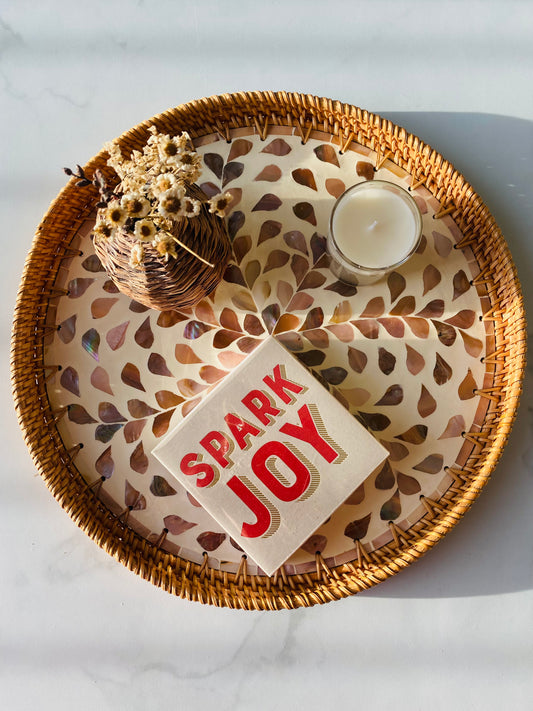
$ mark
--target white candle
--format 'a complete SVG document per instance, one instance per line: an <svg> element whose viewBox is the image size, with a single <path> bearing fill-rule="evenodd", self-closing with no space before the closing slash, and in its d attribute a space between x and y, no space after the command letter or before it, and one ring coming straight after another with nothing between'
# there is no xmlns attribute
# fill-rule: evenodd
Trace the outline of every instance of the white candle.
<svg viewBox="0 0 533 711"><path fill-rule="evenodd" d="M407 191L391 183L383 181L370 181L350 187L336 202L331 217L328 244L330 253L333 258L332 269L340 278L351 283L369 283L378 279L409 258L418 246L421 233L421 215L415 202Z"/></svg>

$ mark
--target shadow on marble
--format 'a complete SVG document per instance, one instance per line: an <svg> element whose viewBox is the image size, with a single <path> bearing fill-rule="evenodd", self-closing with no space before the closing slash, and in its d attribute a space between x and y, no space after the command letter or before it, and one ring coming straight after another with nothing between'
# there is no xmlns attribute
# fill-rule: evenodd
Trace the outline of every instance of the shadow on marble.
<svg viewBox="0 0 533 711"><path fill-rule="evenodd" d="M515 592L533 588L533 519L531 512L533 497L533 365L528 365L520 408L509 442L491 480L471 509L453 530L419 561L397 575L363 594L376 597L403 598L439 598L490 595ZM439 152L461 172L489 207L509 246L521 279L527 314L533 312L533 239L533 122L499 115L468 113L378 112L418 136ZM530 348L533 344L531 327L528 332Z"/></svg>

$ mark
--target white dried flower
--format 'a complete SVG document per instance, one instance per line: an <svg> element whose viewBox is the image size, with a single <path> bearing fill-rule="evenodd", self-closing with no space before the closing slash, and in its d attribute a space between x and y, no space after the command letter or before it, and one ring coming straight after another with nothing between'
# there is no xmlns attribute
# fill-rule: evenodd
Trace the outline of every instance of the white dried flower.
<svg viewBox="0 0 533 711"><path fill-rule="evenodd" d="M136 243L131 250L129 263L132 268L138 268L141 264L144 257L144 246L140 243Z"/></svg>
<svg viewBox="0 0 533 711"><path fill-rule="evenodd" d="M110 224L115 227L122 226L125 222L128 216L126 210L122 208L119 202L115 200L109 203L105 212L105 220Z"/></svg>
<svg viewBox="0 0 533 711"><path fill-rule="evenodd" d="M150 202L139 192L125 193L121 199L120 204L126 211L129 217L144 218L150 210Z"/></svg>
<svg viewBox="0 0 533 711"><path fill-rule="evenodd" d="M218 194L213 197L208 201L209 207L210 212L215 214L220 217L225 217L226 211L233 199L232 194L228 192L223 194Z"/></svg>
<svg viewBox="0 0 533 711"><path fill-rule="evenodd" d="M114 236L116 228L112 225L103 220L99 220L93 229L93 236L104 240L108 240Z"/></svg>
<svg viewBox="0 0 533 711"><path fill-rule="evenodd" d="M158 211L164 218L177 219L184 215L184 200L185 194L183 188L171 188L160 195L158 199Z"/></svg>
<svg viewBox="0 0 533 711"><path fill-rule="evenodd" d="M179 155L186 146L186 139L182 136L177 136L173 137L166 135L162 135L158 138L157 145L161 162L167 164L176 164Z"/></svg>
<svg viewBox="0 0 533 711"><path fill-rule="evenodd" d="M169 190L177 186L178 182L176 178L173 173L169 172L165 172L157 175L153 180L151 184L151 190L156 197Z"/></svg>
<svg viewBox="0 0 533 711"><path fill-rule="evenodd" d="M147 219L144 219L136 221L134 229L134 235L139 241L144 242L149 242L153 241L156 235L156 228L153 222Z"/></svg>
<svg viewBox="0 0 533 711"><path fill-rule="evenodd" d="M168 261L169 257L177 258L176 245L174 241L171 236L160 232L158 232L152 244L160 255L164 257Z"/></svg>
<svg viewBox="0 0 533 711"><path fill-rule="evenodd" d="M201 208L201 201L197 200L187 197L185 197L183 201L184 205L184 217L190 218L198 216L200 212Z"/></svg>

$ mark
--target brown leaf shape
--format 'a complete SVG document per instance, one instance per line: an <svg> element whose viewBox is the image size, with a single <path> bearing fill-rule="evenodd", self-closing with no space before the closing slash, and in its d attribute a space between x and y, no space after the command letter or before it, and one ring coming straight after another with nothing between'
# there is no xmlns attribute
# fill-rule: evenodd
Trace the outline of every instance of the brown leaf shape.
<svg viewBox="0 0 533 711"><path fill-rule="evenodd" d="M271 154L278 156L284 156L291 152L292 148L284 139L280 138L276 138L267 145L261 152Z"/></svg>
<svg viewBox="0 0 533 711"><path fill-rule="evenodd" d="M235 264L229 264L224 273L224 280L229 283L236 284L241 286L246 287L246 283L243 276L242 272L239 267Z"/></svg>
<svg viewBox="0 0 533 711"><path fill-rule="evenodd" d="M243 352L247 353L251 353L262 341L261 339L257 339L246 336L241 338L237 341L237 345L239 349Z"/></svg>
<svg viewBox="0 0 533 711"><path fill-rule="evenodd" d="M415 336L424 339L428 337L429 333L429 325L428 321L422 318L413 317L405 316L405 321Z"/></svg>
<svg viewBox="0 0 533 711"><path fill-rule="evenodd" d="M347 375L347 371L343 368L338 366L333 366L328 368L320 370L320 373L326 382L334 386L338 385L344 381Z"/></svg>
<svg viewBox="0 0 533 711"><path fill-rule="evenodd" d="M140 380L140 372L138 368L133 363L127 362L123 368L121 374L121 378L122 382L129 386L137 389L142 391L146 391Z"/></svg>
<svg viewBox="0 0 533 711"><path fill-rule="evenodd" d="M135 313L143 313L148 311L149 307L139 303L134 300L131 300L129 306L129 310ZM107 282L104 286L104 290L111 291L110 287L106 288ZM118 293L113 291L112 293Z"/></svg>
<svg viewBox="0 0 533 711"><path fill-rule="evenodd" d="M95 388L111 395L114 395L113 391L110 385L109 376L106 370L99 366L97 366L92 373L90 379L91 385Z"/></svg>
<svg viewBox="0 0 533 711"><path fill-rule="evenodd" d="M118 349L123 345L128 327L130 322L128 321L111 328L106 335L106 340L108 345L110 349L114 351Z"/></svg>
<svg viewBox="0 0 533 711"><path fill-rule="evenodd" d="M303 291L305 290L319 288L325 283L326 279L325 275L317 271L309 271L305 276L301 282L299 286L299 290Z"/></svg>
<svg viewBox="0 0 533 711"><path fill-rule="evenodd" d="M296 315L286 313L281 316L277 322L273 331L273 334L279 334L287 331L297 330L300 324L300 320Z"/></svg>
<svg viewBox="0 0 533 711"><path fill-rule="evenodd" d="M155 353L151 353L148 360L148 368L151 373L155 374L169 377L173 377L172 373L171 373L166 364L164 357L159 354Z"/></svg>
<svg viewBox="0 0 533 711"><path fill-rule="evenodd" d="M301 549L302 549L311 555L318 553L322 553L326 547L327 543L327 539L325 536L318 534L314 534L309 538L301 545Z"/></svg>
<svg viewBox="0 0 533 711"><path fill-rule="evenodd" d="M309 169L305 168L298 168L292 171L292 176L295 181L299 184L314 190L317 191L317 188L313 172Z"/></svg>
<svg viewBox="0 0 533 711"><path fill-rule="evenodd" d="M458 393L461 400L466 400L475 397L475 390L477 389L477 385L472 373L471 369L469 367L467 374L461 383L458 388Z"/></svg>
<svg viewBox="0 0 533 711"><path fill-rule="evenodd" d="M336 391L341 394L345 401L345 407L353 406L358 408L365 404L370 398L370 392L362 388L349 388Z"/></svg>
<svg viewBox="0 0 533 711"><path fill-rule="evenodd" d="M424 318L437 318L441 317L444 312L444 301L441 299L436 299L429 302L421 311L416 314L416 316Z"/></svg>
<svg viewBox="0 0 533 711"><path fill-rule="evenodd" d="M269 333L273 333L272 332L280 316L280 309L279 304L275 303L267 306L263 310L261 314L264 322Z"/></svg>
<svg viewBox="0 0 533 711"><path fill-rule="evenodd" d="M389 418L385 415L381 413L372 413L358 412L359 416L362 420L365 426L373 431L382 431L388 427L391 422Z"/></svg>
<svg viewBox="0 0 533 711"><path fill-rule="evenodd" d="M244 319L243 323L245 331L254 336L258 336L262 334L265 330L258 317L252 314L247 314Z"/></svg>
<svg viewBox="0 0 533 711"><path fill-rule="evenodd" d="M153 421L152 428L153 435L157 438L162 437L168 430L170 423L174 410L169 410L155 416Z"/></svg>
<svg viewBox="0 0 533 711"><path fill-rule="evenodd" d="M389 334L395 338L403 338L405 329L404 323L400 318L394 317L386 317L382 318L377 318L378 323L382 325Z"/></svg>
<svg viewBox="0 0 533 711"><path fill-rule="evenodd" d="M289 303L293 294L293 287L287 282L283 280L279 280L277 286L276 293L281 306L284 307Z"/></svg>
<svg viewBox="0 0 533 711"><path fill-rule="evenodd" d="M109 479L112 475L114 471L114 462L111 453L111 446L109 446L98 458L95 463L95 468L98 473L105 479Z"/></svg>
<svg viewBox="0 0 533 711"><path fill-rule="evenodd" d="M130 484L128 480L125 480L125 505L131 510L144 510L146 507L146 500L144 496Z"/></svg>
<svg viewBox="0 0 533 711"><path fill-rule="evenodd" d="M350 321L361 333L364 337L370 339L374 339L378 338L379 332L379 325L377 321L373 319L365 319L361 320Z"/></svg>
<svg viewBox="0 0 533 711"><path fill-rule="evenodd" d="M361 314L361 318L375 318L382 315L384 313L385 307L384 301L382 297L378 296L373 298L369 301Z"/></svg>
<svg viewBox="0 0 533 711"><path fill-rule="evenodd" d="M431 264L428 264L425 268L423 274L423 280L424 288L423 295L437 286L440 282L442 278L441 272L437 268Z"/></svg>
<svg viewBox="0 0 533 711"><path fill-rule="evenodd" d="M344 504L349 505L359 505L364 500L365 496L364 482L345 500Z"/></svg>
<svg viewBox="0 0 533 711"><path fill-rule="evenodd" d="M236 313L231 308L225 307L222 311L220 317L220 323L225 329L237 331L242 332Z"/></svg>
<svg viewBox="0 0 533 711"><path fill-rule="evenodd" d="M401 316L405 316L411 314L414 310L416 306L415 298L410 295L408 296L404 296L390 311L390 315Z"/></svg>
<svg viewBox="0 0 533 711"><path fill-rule="evenodd" d="M405 289L406 285L406 280L400 273L394 271L389 274L387 279L387 283L389 290L390 294L391 302L394 302L398 297ZM414 305L413 308L414 311Z"/></svg>
<svg viewBox="0 0 533 711"><path fill-rule="evenodd" d="M210 365L205 365L200 368L199 374L202 379L209 384L213 384L219 381L227 375L228 371L219 369L214 366Z"/></svg>
<svg viewBox="0 0 533 711"><path fill-rule="evenodd" d="M356 172L358 176L363 177L367 180L373 180L375 176L375 169L371 162L365 161L358 161L356 164Z"/></svg>
<svg viewBox="0 0 533 711"><path fill-rule="evenodd" d="M240 333L223 329L219 329L215 335L213 341L213 347L219 349L227 348L233 342L240 337Z"/></svg>
<svg viewBox="0 0 533 711"><path fill-rule="evenodd" d="M287 311L306 311L314 302L314 297L304 292L297 292L293 297L287 307Z"/></svg>
<svg viewBox="0 0 533 711"><path fill-rule="evenodd" d="M177 394L173 392L166 390L160 390L155 393L155 397L158 404L162 409L174 408L178 405L184 402L184 398Z"/></svg>
<svg viewBox="0 0 533 711"><path fill-rule="evenodd" d="M73 367L69 366L61 372L60 382L61 386L70 392L78 396L80 395L79 384L79 376L76 370Z"/></svg>
<svg viewBox="0 0 533 711"><path fill-rule="evenodd" d="M106 280L103 285L102 287L103 291L107 292L108 293L119 293L119 290L117 286L110 280ZM135 310L133 309L132 309L130 304L130 310ZM147 310L146 306L144 310Z"/></svg>
<svg viewBox="0 0 533 711"><path fill-rule="evenodd" d="M184 378L177 381L177 385L181 393L187 398L194 397L202 392L206 389L206 385L198 382L193 379L189 378Z"/></svg>
<svg viewBox="0 0 533 711"><path fill-rule="evenodd" d="M417 465L412 468L416 470L424 472L430 474L437 474L442 469L443 463L443 456L440 454L432 454L429 455Z"/></svg>
<svg viewBox="0 0 533 711"><path fill-rule="evenodd" d="M195 353L191 347L186 344L178 343L175 347L175 356L177 361L183 364L190 364L199 363L203 362Z"/></svg>
<svg viewBox="0 0 533 711"><path fill-rule="evenodd" d="M183 334L184 338L191 340L195 340L199 338L204 334L211 330L212 330L212 326L206 324L196 320L191 320L186 324Z"/></svg>
<svg viewBox="0 0 533 711"><path fill-rule="evenodd" d="M275 182L279 180L282 176L282 171L278 166L274 164L270 164L265 167L254 179L254 181L258 181Z"/></svg>
<svg viewBox="0 0 533 711"><path fill-rule="evenodd" d="M299 284L302 280L306 274L309 268L309 264L307 259L303 255L297 254L293 254L291 258L291 269L296 279L296 283Z"/></svg>
<svg viewBox="0 0 533 711"><path fill-rule="evenodd" d="M232 187L225 191L231 196L230 209L233 211L242 198L242 188Z"/></svg>
<svg viewBox="0 0 533 711"><path fill-rule="evenodd" d="M403 399L403 387L399 384L394 384L389 387L379 401L374 404L377 406L392 406L397 405L401 403Z"/></svg>
<svg viewBox="0 0 533 711"><path fill-rule="evenodd" d="M173 310L166 310L160 312L157 319L157 326L164 328L170 328L179 323L183 321L187 320L187 316L177 311Z"/></svg>
<svg viewBox="0 0 533 711"><path fill-rule="evenodd" d="M290 351L295 352L300 351L304 349L304 344L302 336L298 333L292 332L286 332L280 335L276 338Z"/></svg>
<svg viewBox="0 0 533 711"><path fill-rule="evenodd" d="M473 357L478 357L483 349L483 345L482 341L471 336L464 331L460 330L461 337L462 337L465 349L467 353Z"/></svg>
<svg viewBox="0 0 533 711"><path fill-rule="evenodd" d="M425 252L427 245L427 240L426 235L422 234L420 241L415 251L415 254L422 254Z"/></svg>
<svg viewBox="0 0 533 711"><path fill-rule="evenodd" d="M87 256L87 258L82 262L82 266L86 271L94 273L101 272L105 271L98 257L94 254Z"/></svg>
<svg viewBox="0 0 533 711"><path fill-rule="evenodd" d="M153 345L154 340L154 336L151 328L150 321L150 317L148 316L135 333L134 338L135 341L140 347L148 349Z"/></svg>
<svg viewBox="0 0 533 711"><path fill-rule="evenodd" d="M428 431L428 427L422 424L418 424L413 426L400 435L395 436L395 438L405 442L417 445L422 443L426 440Z"/></svg>
<svg viewBox="0 0 533 711"><path fill-rule="evenodd" d="M76 331L76 324L77 316L73 315L59 324L58 329L58 336L61 341L66 344L70 343L73 339L75 335Z"/></svg>
<svg viewBox="0 0 533 711"><path fill-rule="evenodd" d="M71 280L68 284L67 289L69 298L74 299L78 298L84 295L89 287L95 280L94 278L76 278Z"/></svg>
<svg viewBox="0 0 533 711"><path fill-rule="evenodd" d="M448 324L434 320L431 320L436 330L438 339L443 345L448 347L453 345L456 339L457 333L454 327Z"/></svg>
<svg viewBox="0 0 533 711"><path fill-rule="evenodd" d="M231 301L235 307L239 310L246 311L257 311L255 303L251 295L248 291L241 290L238 293L231 297Z"/></svg>
<svg viewBox="0 0 533 711"><path fill-rule="evenodd" d="M253 143L249 140L241 138L233 140L228 158L228 161L232 161L236 158L243 156L249 153L253 146Z"/></svg>
<svg viewBox="0 0 533 711"><path fill-rule="evenodd" d="M459 328L468 328L472 326L475 320L476 315L473 310L462 310L450 318L446 319L446 323L450 324Z"/></svg>
<svg viewBox="0 0 533 711"><path fill-rule="evenodd" d="M218 325L218 321L211 304L208 300L204 299L197 303L195 307L195 314L198 320L202 322L217 326Z"/></svg>
<svg viewBox="0 0 533 711"><path fill-rule="evenodd" d="M324 360L326 355L323 351L317 350L310 350L303 353L298 354L298 358L302 363L308 367L314 367L318 366L322 364Z"/></svg>
<svg viewBox="0 0 533 711"><path fill-rule="evenodd" d="M199 535L196 540L199 543L203 550L210 552L215 550L223 543L226 538L226 533L219 533L210 531L206 531Z"/></svg>
<svg viewBox="0 0 533 711"><path fill-rule="evenodd" d="M155 474L150 485L150 490L153 495L157 497L166 497L175 495L177 492L168 482L164 477Z"/></svg>
<svg viewBox="0 0 533 711"><path fill-rule="evenodd" d="M420 416L424 418L430 416L436 409L437 405L436 401L424 385L421 385L421 392L417 406L417 409Z"/></svg>
<svg viewBox="0 0 533 711"><path fill-rule="evenodd" d="M91 314L94 319L98 319L106 316L112 307L118 300L117 298L96 298L91 304Z"/></svg>
<svg viewBox="0 0 533 711"><path fill-rule="evenodd" d="M260 199L252 209L251 212L258 211L272 211L276 210L281 206L282 202L280 198L276 194L268 193L263 195Z"/></svg>
<svg viewBox="0 0 533 711"><path fill-rule="evenodd" d="M350 319L352 315L352 311L351 306L349 301L345 300L338 304L335 308L330 320L331 323L336 324L344 323Z"/></svg>
<svg viewBox="0 0 533 711"><path fill-rule="evenodd" d="M367 354L353 347L348 347L348 359L350 366L354 371L358 373L362 373L367 364L368 360Z"/></svg>
<svg viewBox="0 0 533 711"><path fill-rule="evenodd" d="M388 460L385 461L377 475L375 482L376 489L381 490L387 490L392 488L396 484L396 479L394 473Z"/></svg>
<svg viewBox="0 0 533 711"><path fill-rule="evenodd" d="M315 212L312 204L307 202L299 202L293 206L293 211L297 218L310 223L311 225L316 226L317 222Z"/></svg>
<svg viewBox="0 0 533 711"><path fill-rule="evenodd" d="M327 192L335 198L339 197L345 192L346 188L345 183L341 180L333 178L329 178L325 180L325 185Z"/></svg>
<svg viewBox="0 0 533 711"><path fill-rule="evenodd" d="M461 415L455 415L450 418L446 427L444 431L438 439L442 440L443 439L458 437L462 435L466 428L464 417Z"/></svg>
<svg viewBox="0 0 533 711"><path fill-rule="evenodd" d="M366 536L372 514L370 513L363 518L354 520L347 525L344 531L344 535L349 538L351 538L354 542L362 539Z"/></svg>
<svg viewBox="0 0 533 711"><path fill-rule="evenodd" d="M164 518L164 525L172 535L179 535L197 525L197 523L189 522L177 515L169 515Z"/></svg>
<svg viewBox="0 0 533 711"><path fill-rule="evenodd" d="M385 375L389 375L394 369L396 364L396 357L392 353L388 351L383 347L379 347L378 354L378 364L379 368Z"/></svg>
<svg viewBox="0 0 533 711"><path fill-rule="evenodd" d="M203 160L206 166L215 174L218 179L221 179L224 161L221 155L217 153L207 153L203 155Z"/></svg>
<svg viewBox="0 0 533 711"><path fill-rule="evenodd" d="M76 404L68 405L67 411L68 419L73 422L77 424L89 424L96 423L96 420L93 418L91 416L83 406Z"/></svg>
<svg viewBox="0 0 533 711"><path fill-rule="evenodd" d="M406 359L406 363L408 371L413 375L417 375L424 367L425 361L424 357L413 348L407 344L406 345L407 355Z"/></svg>
<svg viewBox="0 0 533 711"><path fill-rule="evenodd" d="M236 161L232 161L227 163L224 168L223 172L223 176L222 185L224 187L230 182L238 178L242 175L244 168L244 163Z"/></svg>
<svg viewBox="0 0 533 711"><path fill-rule="evenodd" d="M443 257L447 257L450 253L453 245L450 239L444 235L436 231L433 231L432 235L434 242L435 250L439 256Z"/></svg>
<svg viewBox="0 0 533 711"><path fill-rule="evenodd" d="M124 427L123 432L126 443L131 443L139 439L146 424L146 420L134 420L128 422ZM147 464L148 467L148 461Z"/></svg>
<svg viewBox="0 0 533 711"><path fill-rule="evenodd" d="M327 251L327 244L326 237L322 235L315 231L312 236L310 241L313 258L313 262L317 263L320 259Z"/></svg>
<svg viewBox="0 0 533 711"><path fill-rule="evenodd" d="M433 377L437 385L442 385L448 381L451 377L453 372L451 367L437 352L436 357L436 361L433 372Z"/></svg>
<svg viewBox="0 0 533 711"><path fill-rule="evenodd" d="M259 234L258 245L266 241L275 237L280 233L282 225L280 222L273 220L267 220L262 223Z"/></svg>
<svg viewBox="0 0 533 711"><path fill-rule="evenodd" d="M230 215L228 221L228 234L231 240L233 240L238 232L242 227L245 221L245 215L242 211L234 210Z"/></svg>
<svg viewBox="0 0 533 711"><path fill-rule="evenodd" d="M413 495L421 491L421 487L417 479L411 476L405 474L401 472L397 472L397 476L398 488L400 492L405 495Z"/></svg>
<svg viewBox="0 0 533 711"><path fill-rule="evenodd" d="M409 455L409 450L404 445L399 442L391 442L383 440L379 440L382 445L389 451L389 456L390 460L395 462L401 460L405 458Z"/></svg>
<svg viewBox="0 0 533 711"><path fill-rule="evenodd" d="M223 351L217 354L219 360L222 365L230 370L234 369L236 367L244 360L246 356L242 354L229 351Z"/></svg>
<svg viewBox="0 0 533 711"><path fill-rule="evenodd" d="M399 493L399 490L397 489L391 498L382 505L380 512L380 518L385 521L395 520L400 515L401 511L401 505Z"/></svg>
<svg viewBox="0 0 533 711"><path fill-rule="evenodd" d="M94 329L90 329L82 335L82 346L95 360L99 361L99 356L100 336L98 332Z"/></svg>
<svg viewBox="0 0 533 711"><path fill-rule="evenodd" d="M131 469L135 471L140 474L145 474L148 468L149 464L148 458L144 451L143 444L141 441L135 448L130 456L129 462Z"/></svg>
<svg viewBox="0 0 533 711"><path fill-rule="evenodd" d="M456 299L470 289L471 285L469 280L464 271L460 270L454 275L453 280L453 296L452 300Z"/></svg>
<svg viewBox="0 0 533 711"><path fill-rule="evenodd" d="M305 338L315 347L321 349L326 349L329 345L329 340L327 332L321 329L314 329L304 332Z"/></svg>
<svg viewBox="0 0 533 711"><path fill-rule="evenodd" d="M290 257L289 253L278 249L279 250L274 250L268 255L263 271L265 273L274 269L282 267L288 262Z"/></svg>
<svg viewBox="0 0 533 711"><path fill-rule="evenodd" d="M234 239L232 246L234 256L236 261L240 264L245 255L248 254L252 246L252 243L250 235L241 235Z"/></svg>
<svg viewBox="0 0 533 711"><path fill-rule="evenodd" d="M339 164L336 151L330 144L321 144L314 149L314 152L319 160L330 163L335 166L339 167Z"/></svg>
<svg viewBox="0 0 533 711"><path fill-rule="evenodd" d="M118 423L114 424L106 424L98 425L95 429L95 440L100 442L105 443L109 442L113 437L115 433L123 427L123 425Z"/></svg>
<svg viewBox="0 0 533 711"><path fill-rule="evenodd" d="M305 237L302 232L296 230L285 233L283 236L285 243L291 248L299 251L306 255L308 255L307 243Z"/></svg>
<svg viewBox="0 0 533 711"><path fill-rule="evenodd" d="M421 196L420 195L412 194L412 196L416 203L422 215L427 214L428 210L427 204L425 199Z"/></svg>
<svg viewBox="0 0 533 711"><path fill-rule="evenodd" d="M149 406L144 402L138 399L131 399L127 401L127 405L130 415L135 418L144 418L154 414L158 412L157 410Z"/></svg>
<svg viewBox="0 0 533 711"><path fill-rule="evenodd" d="M100 402L98 408L98 415L100 420L107 423L126 422L126 418L121 414L113 403L107 402Z"/></svg>
<svg viewBox="0 0 533 711"><path fill-rule="evenodd" d="M319 328L323 324L324 320L324 316L322 308L318 307L315 307L308 312L305 321L299 330L307 330Z"/></svg>

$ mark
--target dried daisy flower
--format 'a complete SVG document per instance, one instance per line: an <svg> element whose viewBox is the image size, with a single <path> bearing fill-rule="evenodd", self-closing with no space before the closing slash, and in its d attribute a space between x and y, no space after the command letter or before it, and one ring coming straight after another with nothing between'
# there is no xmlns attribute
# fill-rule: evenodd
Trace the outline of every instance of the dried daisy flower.
<svg viewBox="0 0 533 711"><path fill-rule="evenodd" d="M150 186L152 194L157 197L168 190L178 186L178 182L176 176L170 172L165 172L157 175L153 180Z"/></svg>
<svg viewBox="0 0 533 711"><path fill-rule="evenodd" d="M123 225L128 217L126 210L121 207L119 201L115 200L110 203L107 207L105 214L105 220L110 224L115 227L119 227Z"/></svg>
<svg viewBox="0 0 533 711"><path fill-rule="evenodd" d="M151 205L148 199L139 192L135 192L129 193L123 195L120 201L120 205L127 213L128 217L143 218L150 212Z"/></svg>
<svg viewBox="0 0 533 711"><path fill-rule="evenodd" d="M103 220L98 220L93 230L93 236L95 236L105 240L111 239L114 235L116 231L116 228Z"/></svg>
<svg viewBox="0 0 533 711"><path fill-rule="evenodd" d="M158 202L157 209L159 214L166 218L177 219L184 216L184 191L180 188L172 188L162 193L158 198Z"/></svg>
<svg viewBox="0 0 533 711"><path fill-rule="evenodd" d="M144 242L151 242L155 239L157 232L155 224L150 220L146 219L136 221L134 228L134 235L139 241Z"/></svg>
<svg viewBox="0 0 533 711"><path fill-rule="evenodd" d="M176 258L177 255L176 250L176 242L171 236L161 232L157 234L153 244L159 254L165 258L168 262L169 257Z"/></svg>
<svg viewBox="0 0 533 711"><path fill-rule="evenodd" d="M231 193L228 192L223 194L218 194L216 195L208 201L209 209L211 213L214 213L220 217L224 217L227 209L231 203L233 199Z"/></svg>
<svg viewBox="0 0 533 711"><path fill-rule="evenodd" d="M189 218L195 217L199 215L201 208L201 202L187 196L183 200L183 211L184 217Z"/></svg>

